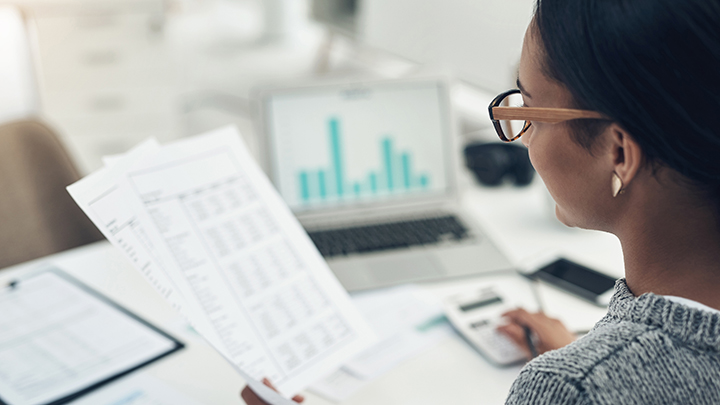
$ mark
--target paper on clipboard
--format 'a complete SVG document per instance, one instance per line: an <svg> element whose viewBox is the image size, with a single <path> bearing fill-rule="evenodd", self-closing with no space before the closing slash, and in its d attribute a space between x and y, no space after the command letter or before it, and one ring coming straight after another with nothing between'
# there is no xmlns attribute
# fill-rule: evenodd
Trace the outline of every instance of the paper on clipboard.
<svg viewBox="0 0 720 405"><path fill-rule="evenodd" d="M61 403L85 393L127 373L182 348L182 344L55 269L48 269L32 277L15 282L12 287L0 289L0 361L0 403L12 405L33 405Z"/></svg>
<svg viewBox="0 0 720 405"><path fill-rule="evenodd" d="M161 290L178 300L177 307L204 338L235 366L259 394L273 395L271 391L257 381L264 377L269 378L284 396L290 396L341 365L343 361L366 347L372 340L372 333L302 228L247 151L235 129L225 128L202 136L177 142L154 150L135 151L114 162L102 176L83 180L68 188L72 196L112 243L121 248L143 274ZM137 260L138 252L144 252L143 260Z"/></svg>

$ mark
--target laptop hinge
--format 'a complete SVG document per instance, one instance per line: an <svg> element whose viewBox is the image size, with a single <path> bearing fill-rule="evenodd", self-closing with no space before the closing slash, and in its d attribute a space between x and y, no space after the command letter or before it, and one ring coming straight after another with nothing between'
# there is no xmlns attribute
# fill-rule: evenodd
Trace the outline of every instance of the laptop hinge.
<svg viewBox="0 0 720 405"><path fill-rule="evenodd" d="M298 218L303 226L307 228L328 228L343 227L343 225L363 223L385 222L416 218L431 215L439 215L456 212L458 206L447 201L430 203L426 202L418 204L406 204L391 206L379 207L375 206L362 209L344 210L331 213L298 215Z"/></svg>

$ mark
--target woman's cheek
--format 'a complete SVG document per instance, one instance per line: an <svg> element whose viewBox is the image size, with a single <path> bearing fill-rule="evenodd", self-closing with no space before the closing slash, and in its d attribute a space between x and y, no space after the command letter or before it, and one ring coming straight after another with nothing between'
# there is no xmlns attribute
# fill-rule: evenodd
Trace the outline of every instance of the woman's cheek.
<svg viewBox="0 0 720 405"><path fill-rule="evenodd" d="M528 149L530 162L548 189L552 197L557 201L554 188L558 173L556 169L552 167L552 162L558 158L553 156L552 145L547 144L547 137L543 137L544 134L541 128L537 128L525 144Z"/></svg>
<svg viewBox="0 0 720 405"><path fill-rule="evenodd" d="M523 140L523 144L527 147L530 161L532 165L541 177L543 177L542 168L543 147L542 143L542 139L537 139L537 134L538 130L534 123L530 130L524 135L519 139Z"/></svg>

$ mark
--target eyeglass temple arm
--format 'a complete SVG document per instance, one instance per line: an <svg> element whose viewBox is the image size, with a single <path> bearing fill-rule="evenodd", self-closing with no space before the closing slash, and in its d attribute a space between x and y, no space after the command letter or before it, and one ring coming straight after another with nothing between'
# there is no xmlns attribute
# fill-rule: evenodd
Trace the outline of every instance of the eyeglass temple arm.
<svg viewBox="0 0 720 405"><path fill-rule="evenodd" d="M549 123L557 123L575 119L609 119L601 113L593 111L573 109L555 108L510 107L503 107L500 106L492 108L492 120L510 120L533 121Z"/></svg>

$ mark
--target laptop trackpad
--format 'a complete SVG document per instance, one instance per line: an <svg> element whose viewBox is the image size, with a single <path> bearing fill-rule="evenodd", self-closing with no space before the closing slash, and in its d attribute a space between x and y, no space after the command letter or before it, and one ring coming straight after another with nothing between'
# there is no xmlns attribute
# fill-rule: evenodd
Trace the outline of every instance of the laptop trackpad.
<svg viewBox="0 0 720 405"><path fill-rule="evenodd" d="M367 260L364 264L373 278L380 284L387 284L399 281L411 282L413 281L439 277L444 274L443 268L435 263L434 259L430 255L416 254L411 255L399 255L399 257L394 257L371 259Z"/></svg>

